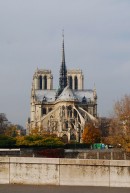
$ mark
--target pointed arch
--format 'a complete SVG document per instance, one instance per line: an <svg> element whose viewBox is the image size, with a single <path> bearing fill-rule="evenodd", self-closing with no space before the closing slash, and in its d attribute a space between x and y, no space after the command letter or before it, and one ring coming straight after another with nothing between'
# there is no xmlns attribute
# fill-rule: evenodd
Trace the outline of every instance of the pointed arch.
<svg viewBox="0 0 130 193"><path fill-rule="evenodd" d="M40 74L39 79L39 89L42 90L42 76Z"/></svg>
<svg viewBox="0 0 130 193"><path fill-rule="evenodd" d="M46 108L42 108L42 115L46 115L47 111L46 112Z"/></svg>
<svg viewBox="0 0 130 193"><path fill-rule="evenodd" d="M68 106L67 107L67 113L68 117L70 117L71 119L72 115L72 106L70 105Z"/></svg>
<svg viewBox="0 0 130 193"><path fill-rule="evenodd" d="M72 76L69 76L68 79L68 81L70 89L72 89L73 85L73 81Z"/></svg>
<svg viewBox="0 0 130 193"><path fill-rule="evenodd" d="M70 136L70 140L76 140L76 136L73 132Z"/></svg>
<svg viewBox="0 0 130 193"><path fill-rule="evenodd" d="M76 75L74 78L74 89L77 90L78 90L78 79Z"/></svg>
<svg viewBox="0 0 130 193"><path fill-rule="evenodd" d="M86 97L84 96L82 99L82 103L86 103L87 101Z"/></svg>
<svg viewBox="0 0 130 193"><path fill-rule="evenodd" d="M47 76L45 74L44 79L44 88L46 91L47 87Z"/></svg>

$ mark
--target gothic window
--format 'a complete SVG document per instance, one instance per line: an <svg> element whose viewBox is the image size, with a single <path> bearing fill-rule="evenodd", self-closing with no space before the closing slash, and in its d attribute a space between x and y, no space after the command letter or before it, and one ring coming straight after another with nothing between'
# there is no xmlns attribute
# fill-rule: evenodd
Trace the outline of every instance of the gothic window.
<svg viewBox="0 0 130 193"><path fill-rule="evenodd" d="M70 140L76 140L76 137L74 133L72 135L71 133Z"/></svg>
<svg viewBox="0 0 130 193"><path fill-rule="evenodd" d="M42 87L42 76L39 76L39 88L41 91Z"/></svg>
<svg viewBox="0 0 130 193"><path fill-rule="evenodd" d="M78 90L78 79L76 75L74 78L74 89L77 90Z"/></svg>
<svg viewBox="0 0 130 193"><path fill-rule="evenodd" d="M62 127L63 132L64 131L67 131L68 129L68 122L66 121L67 122L63 122Z"/></svg>
<svg viewBox="0 0 130 193"><path fill-rule="evenodd" d="M47 87L47 76L45 74L44 79L44 88L46 91Z"/></svg>
<svg viewBox="0 0 130 193"><path fill-rule="evenodd" d="M46 97L44 95L43 100L43 102L46 102Z"/></svg>
<svg viewBox="0 0 130 193"><path fill-rule="evenodd" d="M86 103L87 101L85 95L82 99L82 103Z"/></svg>
<svg viewBox="0 0 130 193"><path fill-rule="evenodd" d="M62 110L65 110L65 106L62 106Z"/></svg>
<svg viewBox="0 0 130 193"><path fill-rule="evenodd" d="M72 109L70 112L70 118L72 118Z"/></svg>
<svg viewBox="0 0 130 193"><path fill-rule="evenodd" d="M68 129L68 121L65 122L66 129Z"/></svg>
<svg viewBox="0 0 130 193"><path fill-rule="evenodd" d="M73 82L72 77L73 76L69 76L68 79L70 89L72 89Z"/></svg>
<svg viewBox="0 0 130 193"><path fill-rule="evenodd" d="M43 108L42 110L42 114L45 115L46 113L46 108Z"/></svg>
<svg viewBox="0 0 130 193"><path fill-rule="evenodd" d="M78 111L74 110L74 117L77 118L77 112Z"/></svg>
<svg viewBox="0 0 130 193"><path fill-rule="evenodd" d="M67 113L70 118L72 117L72 109L71 105L67 107Z"/></svg>
<svg viewBox="0 0 130 193"><path fill-rule="evenodd" d="M49 108L49 112L52 111L52 108Z"/></svg>
<svg viewBox="0 0 130 193"><path fill-rule="evenodd" d="M72 111L72 108L70 104L68 107L69 112L71 109Z"/></svg>

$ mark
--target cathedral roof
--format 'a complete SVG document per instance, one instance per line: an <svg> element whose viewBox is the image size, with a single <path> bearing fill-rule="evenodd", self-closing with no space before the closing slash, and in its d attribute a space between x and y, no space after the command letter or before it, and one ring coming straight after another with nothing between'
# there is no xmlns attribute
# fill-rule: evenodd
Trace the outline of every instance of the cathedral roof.
<svg viewBox="0 0 130 193"><path fill-rule="evenodd" d="M69 88L69 86L66 86L62 92L57 99L57 100L64 101L78 101L78 99L75 95L72 89Z"/></svg>
<svg viewBox="0 0 130 193"><path fill-rule="evenodd" d="M46 102L54 102L55 101L56 91L57 90L37 90L35 91L36 99L36 100L42 102L45 98L46 100Z"/></svg>
<svg viewBox="0 0 130 193"><path fill-rule="evenodd" d="M62 92L57 99L57 101L77 101L82 102L84 98L87 102L91 101L94 101L93 90L86 90L88 89L82 90L73 90L68 87L70 86L66 86ZM36 90L35 92L36 100L40 102L44 101L45 102L55 102L56 98L56 94L57 90L55 89L53 90Z"/></svg>
<svg viewBox="0 0 130 193"><path fill-rule="evenodd" d="M90 90L86 89L84 90L75 90L74 92L76 97L78 98L79 102L82 102L83 98L86 98L87 102L92 101L94 101L93 90L89 89Z"/></svg>

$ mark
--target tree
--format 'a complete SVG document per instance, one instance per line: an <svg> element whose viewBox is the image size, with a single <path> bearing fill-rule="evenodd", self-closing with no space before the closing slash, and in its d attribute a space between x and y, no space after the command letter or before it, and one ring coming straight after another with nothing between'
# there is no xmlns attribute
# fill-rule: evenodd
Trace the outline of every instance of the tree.
<svg viewBox="0 0 130 193"><path fill-rule="evenodd" d="M120 144L123 148L127 149L129 143L130 145L130 95L126 95L119 100L115 102L114 107L114 114L111 120L109 131L109 136L107 140L112 144L115 144L113 145L118 146Z"/></svg>
<svg viewBox="0 0 130 193"><path fill-rule="evenodd" d="M89 123L85 125L84 131L82 137L84 143L92 144L95 143L99 143L101 139L101 131L97 128L91 123Z"/></svg>
<svg viewBox="0 0 130 193"><path fill-rule="evenodd" d="M11 137L16 137L18 134L17 130L17 126L15 125L11 124L7 127L6 128L4 134L5 135Z"/></svg>
<svg viewBox="0 0 130 193"><path fill-rule="evenodd" d="M31 128L30 135L38 135L45 136L47 133L49 135L51 133L46 132L46 129L45 128L41 126L42 127L36 127L32 129Z"/></svg>
<svg viewBox="0 0 130 193"><path fill-rule="evenodd" d="M117 101L114 106L114 115L111 122L110 127L110 134L126 136L130 136L130 97L129 95L125 95L122 99Z"/></svg>
<svg viewBox="0 0 130 193"><path fill-rule="evenodd" d="M9 147L7 148L11 147L14 147L16 143L16 139L15 138L3 135L0 135L0 148L2 148Z"/></svg>
<svg viewBox="0 0 130 193"><path fill-rule="evenodd" d="M51 134L47 134L43 136L42 136L38 134L32 134L34 135L22 136L17 136L16 139L16 145L19 146L32 146L39 147L37 146L52 147L57 147L61 146L60 147L64 145L64 144L59 137L56 136L52 134L51 136Z"/></svg>
<svg viewBox="0 0 130 193"><path fill-rule="evenodd" d="M0 134L4 134L6 128L8 124L8 120L5 114L4 113L0 113Z"/></svg>

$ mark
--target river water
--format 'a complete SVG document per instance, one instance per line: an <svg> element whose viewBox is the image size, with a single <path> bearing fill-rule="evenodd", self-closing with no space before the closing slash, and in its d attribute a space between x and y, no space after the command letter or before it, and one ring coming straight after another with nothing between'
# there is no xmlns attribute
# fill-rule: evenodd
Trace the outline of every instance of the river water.
<svg viewBox="0 0 130 193"><path fill-rule="evenodd" d="M93 187L73 186L47 186L25 185L0 185L0 193L130 193L130 188L118 188L100 187Z"/></svg>

